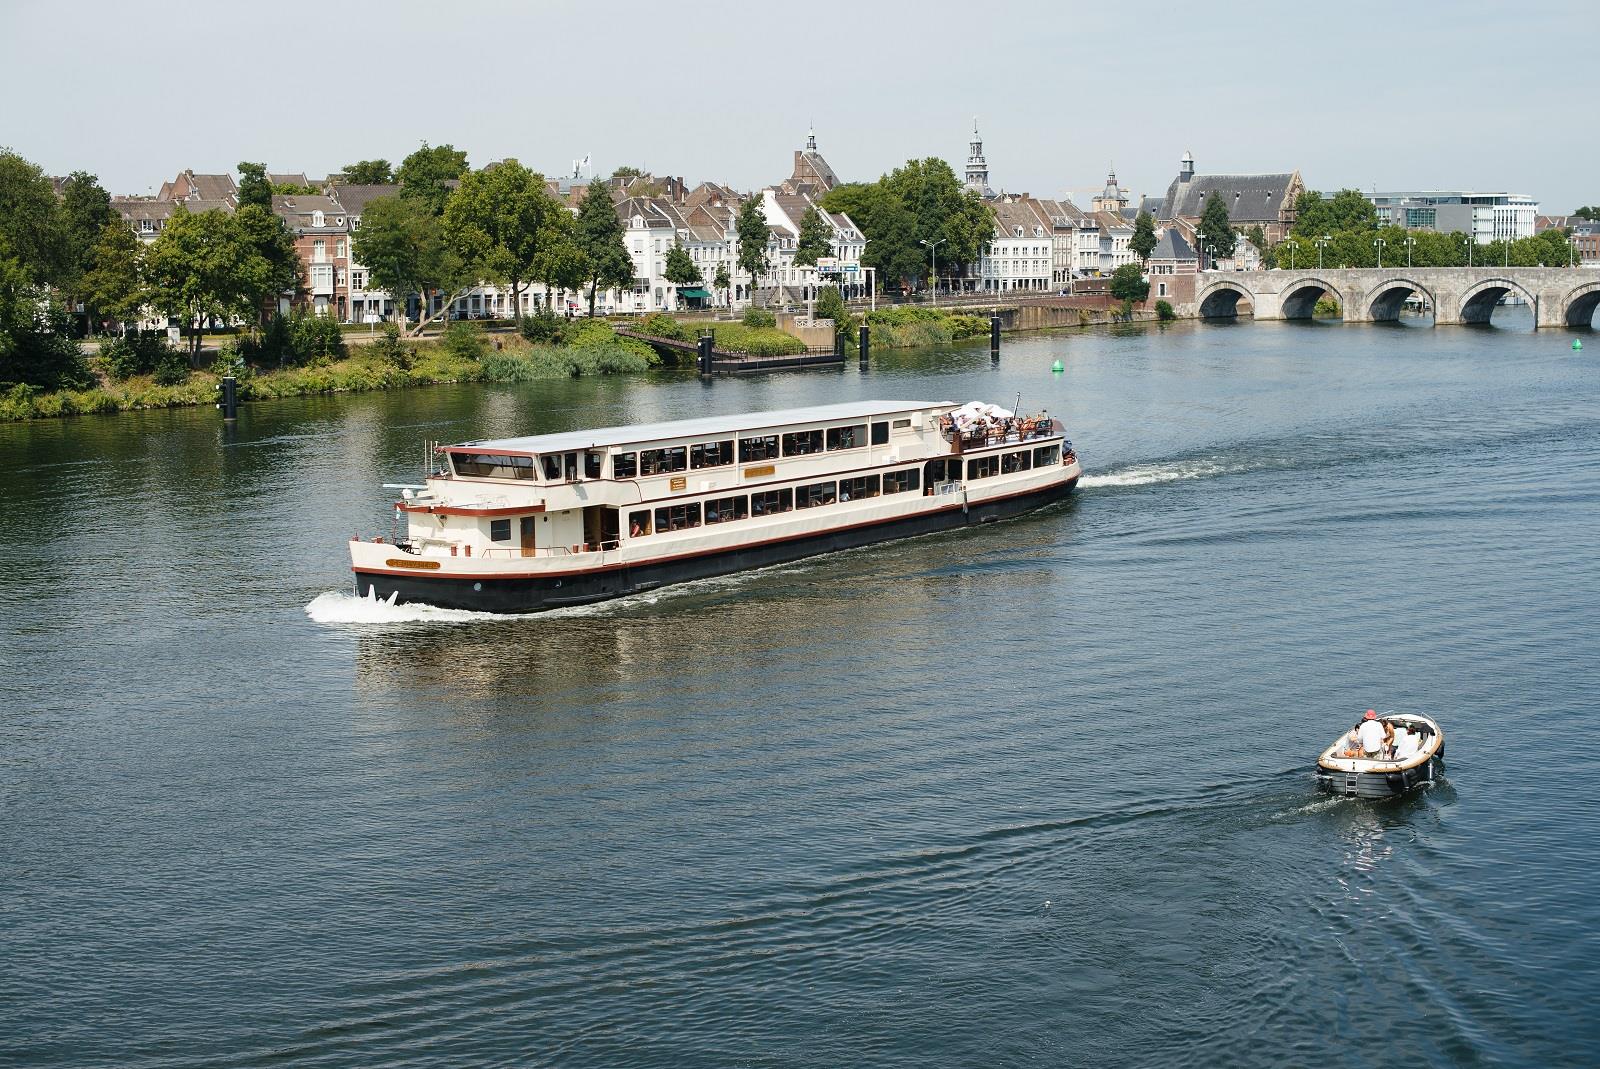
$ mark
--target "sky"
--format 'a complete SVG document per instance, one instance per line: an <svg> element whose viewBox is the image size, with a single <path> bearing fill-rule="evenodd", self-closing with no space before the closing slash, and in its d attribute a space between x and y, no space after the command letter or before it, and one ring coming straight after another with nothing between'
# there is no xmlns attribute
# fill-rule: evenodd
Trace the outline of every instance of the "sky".
<svg viewBox="0 0 1600 1069"><path fill-rule="evenodd" d="M784 179L813 125L821 152L844 180L871 180L911 158L942 155L961 174L976 116L995 189L1086 200L1113 165L1122 186L1137 194L1163 195L1187 149L1201 174L1299 171L1310 189L1470 189L1532 194L1549 213L1600 202L1600 69L1588 44L1595 8L1578 0L1261 3L1214 0L1186 5L975 0L639 3L634 0L498 0L327 2L307 7L235 2L0 0L0 142L55 175L88 170L112 193L150 193L181 170L230 171L243 159L318 178L354 160L382 157L396 164L424 141L465 149L473 166L510 156L553 177L587 154L602 177L621 164L747 190Z"/></svg>

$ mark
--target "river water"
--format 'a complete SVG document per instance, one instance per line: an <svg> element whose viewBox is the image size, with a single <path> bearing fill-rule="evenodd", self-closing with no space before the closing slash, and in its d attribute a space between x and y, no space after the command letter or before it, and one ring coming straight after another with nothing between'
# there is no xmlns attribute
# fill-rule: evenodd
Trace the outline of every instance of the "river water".
<svg viewBox="0 0 1600 1069"><path fill-rule="evenodd" d="M702 382L685 373L516 387L456 387L249 405L232 431L209 409L0 426L0 679L0 1064L35 1066L272 1066L1581 1065L1600 1049L1600 896L1594 716L1600 597L1600 359L1505 308L1492 329L1275 323L1128 328L1009 339L998 367L981 346L879 354L872 369ZM387 481L415 481L425 439L454 440L876 397L1014 402L1064 418L1089 472L1072 502L995 528L923 538L564 613L509 619L359 604L349 593L345 540L389 530ZM1395 804L1319 798L1314 755L1368 706L1432 712L1449 733L1447 782Z"/></svg>

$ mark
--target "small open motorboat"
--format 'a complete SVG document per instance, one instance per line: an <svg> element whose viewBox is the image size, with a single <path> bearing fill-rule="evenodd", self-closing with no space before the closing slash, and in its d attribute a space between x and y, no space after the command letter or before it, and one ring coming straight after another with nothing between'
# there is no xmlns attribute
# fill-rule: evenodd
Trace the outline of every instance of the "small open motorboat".
<svg viewBox="0 0 1600 1069"><path fill-rule="evenodd" d="M1341 734L1319 757L1317 770L1318 785L1325 791L1346 797L1387 798L1399 796L1421 784L1433 783L1443 772L1444 735L1437 722L1422 714L1389 712L1379 716L1378 721L1394 727L1395 739L1391 757L1375 760L1349 755L1353 750L1349 733Z"/></svg>

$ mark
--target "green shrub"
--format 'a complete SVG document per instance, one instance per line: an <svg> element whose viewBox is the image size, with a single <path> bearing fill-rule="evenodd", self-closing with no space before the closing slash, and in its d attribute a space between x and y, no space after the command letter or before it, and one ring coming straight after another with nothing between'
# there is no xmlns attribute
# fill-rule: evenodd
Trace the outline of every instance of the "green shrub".
<svg viewBox="0 0 1600 1069"><path fill-rule="evenodd" d="M460 360L479 360L488 350L487 340L481 328L471 321L456 320L444 332L440 344L446 352Z"/></svg>
<svg viewBox="0 0 1600 1069"><path fill-rule="evenodd" d="M1155 308L1158 319L1163 322L1171 321L1176 318L1175 310L1170 302L1163 299L1157 301Z"/></svg>
<svg viewBox="0 0 1600 1069"><path fill-rule="evenodd" d="M697 336L694 330L680 323L673 316L658 312L648 315L639 326L640 332L651 336L680 341L693 342Z"/></svg>
<svg viewBox="0 0 1600 1069"><path fill-rule="evenodd" d="M718 348L734 352L742 352L757 356L789 355L804 352L806 345L793 336L771 328L752 328L745 324L717 323L712 326Z"/></svg>
<svg viewBox="0 0 1600 1069"><path fill-rule="evenodd" d="M534 344L556 344L563 340L566 321L560 317L547 305L543 305L533 314L520 317L518 321L518 330L522 337Z"/></svg>
<svg viewBox="0 0 1600 1069"><path fill-rule="evenodd" d="M280 314L274 314L268 321L260 335L240 338L237 343L237 355L248 363L258 366L285 366L297 362L290 319Z"/></svg>
<svg viewBox="0 0 1600 1069"><path fill-rule="evenodd" d="M290 325L290 334L293 362L301 364L324 364L330 361L345 358L346 350L342 331L332 315L321 315L308 311L301 311L294 316Z"/></svg>
<svg viewBox="0 0 1600 1069"><path fill-rule="evenodd" d="M1314 308L1314 317L1331 317L1341 315L1342 309L1339 300L1325 296L1318 299Z"/></svg>
<svg viewBox="0 0 1600 1069"><path fill-rule="evenodd" d="M373 356L401 370L409 370L413 364L414 349L402 342L400 327L391 321L382 325L375 341L368 347Z"/></svg>
<svg viewBox="0 0 1600 1069"><path fill-rule="evenodd" d="M834 322L836 330L851 331L856 327L856 319L851 313L837 287L830 286L820 289L815 304L815 316L830 319Z"/></svg>
<svg viewBox="0 0 1600 1069"><path fill-rule="evenodd" d="M776 328L776 316L769 311L752 306L745 309L742 318L743 326L756 329L769 328Z"/></svg>
<svg viewBox="0 0 1600 1069"><path fill-rule="evenodd" d="M168 342L165 333L160 331L143 331L130 333L103 344L100 350L100 358L108 376L115 381L121 381L133 376L152 373L174 351Z"/></svg>
<svg viewBox="0 0 1600 1069"><path fill-rule="evenodd" d="M191 374L191 369L187 355L169 348L156 364L153 373L154 382L160 386L178 386L188 382Z"/></svg>

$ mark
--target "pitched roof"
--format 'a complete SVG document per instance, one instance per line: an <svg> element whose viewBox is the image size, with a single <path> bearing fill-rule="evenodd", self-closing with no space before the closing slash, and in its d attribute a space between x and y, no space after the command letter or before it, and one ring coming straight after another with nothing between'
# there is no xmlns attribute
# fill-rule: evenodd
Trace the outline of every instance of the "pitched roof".
<svg viewBox="0 0 1600 1069"><path fill-rule="evenodd" d="M1197 258L1195 250L1191 247L1177 227L1167 227L1149 258L1153 260L1192 260Z"/></svg>
<svg viewBox="0 0 1600 1069"><path fill-rule="evenodd" d="M297 173L274 174L269 172L267 176L269 182L274 185L288 185L305 186L313 184L303 172Z"/></svg>
<svg viewBox="0 0 1600 1069"><path fill-rule="evenodd" d="M359 218L370 201L379 197L398 195L401 188L399 184L352 184L337 182L331 185L333 195L348 214Z"/></svg>
<svg viewBox="0 0 1600 1069"><path fill-rule="evenodd" d="M1292 207L1287 200L1289 190L1299 179L1298 172L1245 175L1196 175L1183 182L1182 175L1172 181L1163 200L1161 218L1201 217L1206 201L1212 192L1219 193L1233 223L1278 222L1286 208Z"/></svg>

